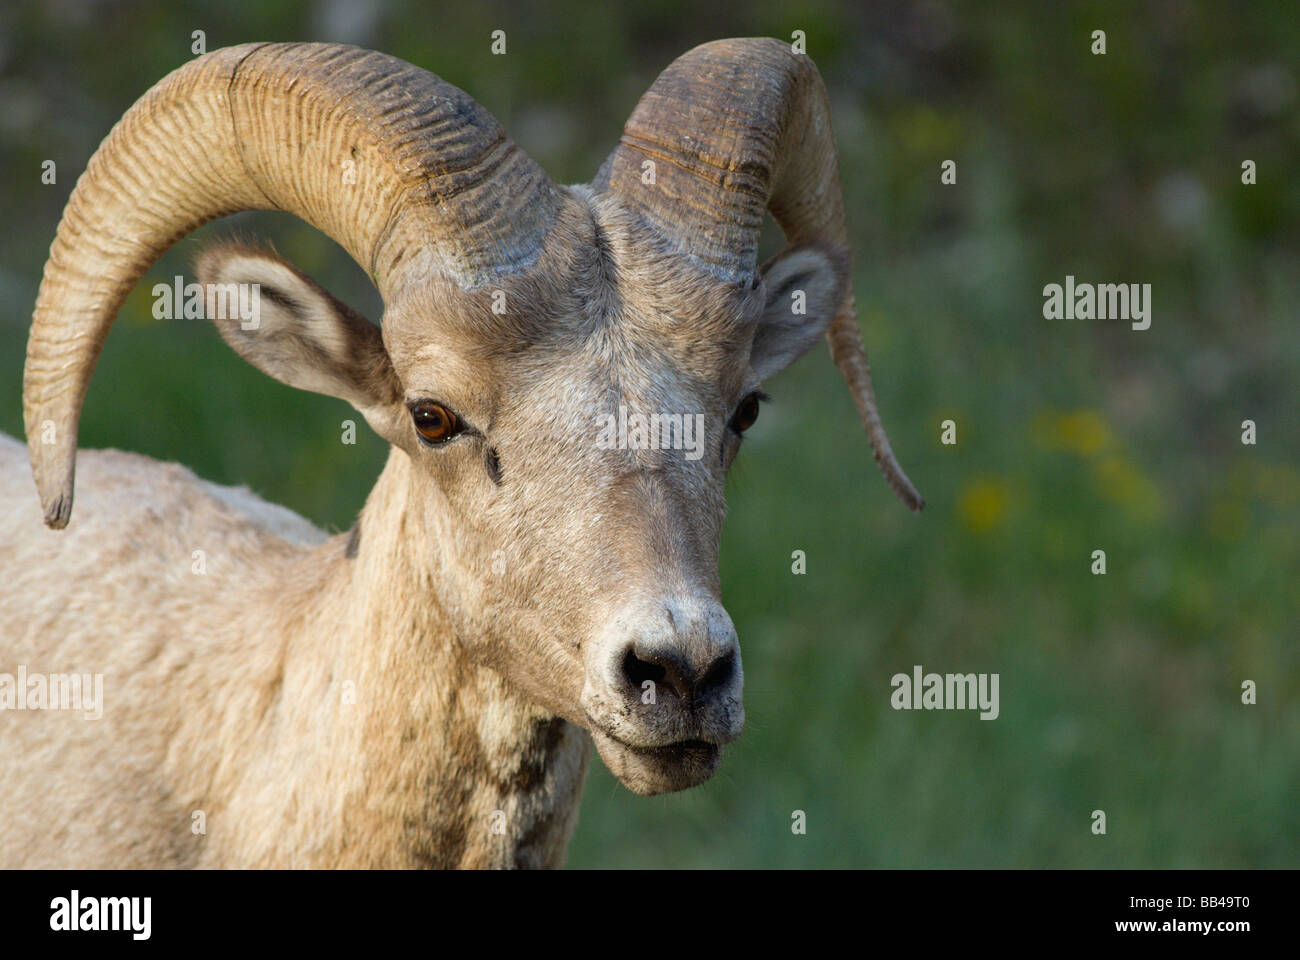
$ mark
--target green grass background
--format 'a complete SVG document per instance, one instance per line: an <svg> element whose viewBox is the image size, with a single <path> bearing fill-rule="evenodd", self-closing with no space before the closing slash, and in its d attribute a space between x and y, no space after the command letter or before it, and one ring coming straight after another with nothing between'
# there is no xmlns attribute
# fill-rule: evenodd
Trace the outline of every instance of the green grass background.
<svg viewBox="0 0 1300 960"><path fill-rule="evenodd" d="M640 94L673 57L710 38L803 32L831 92L856 268L857 299L882 414L900 458L930 503L912 517L880 481L848 397L822 347L780 377L732 476L721 564L724 598L743 639L749 726L710 785L681 795L635 798L594 761L569 864L579 867L1286 867L1300 862L1298 661L1300 284L1300 42L1293 4L1161 3L846 4L773 1L762 5L352 2L164 5L63 0L6 4L0 15L0 190L6 216L0 252L0 429L19 436L22 353L43 259L76 176L117 117L158 78L190 57L191 31L205 30L208 49L251 40L346 40L392 53L438 73L477 97L560 183L590 180ZM330 241L289 216L252 213L204 228L155 265L121 312L89 391L80 440L182 462L216 482L241 483L331 529L348 528L381 466L386 447L362 427L356 447L337 442L345 404L282 387L242 363L205 324L151 319L149 287L184 272L197 243L233 231L266 238L346 300L378 317L378 302L359 269ZM1121 322L1043 320L1041 288L1070 274L1082 281L1152 283L1153 326L1140 334ZM891 710L889 678L918 664L939 672L999 672L1002 716ZM489 55L492 30L507 31L507 56ZM1107 550L1107 576L1089 574L1092 550ZM940 163L958 161L957 185L939 185ZM1240 444L1241 420L1258 423L1258 445ZM956 421L958 444L939 444L941 420ZM1107 55L1089 53L1094 28L1107 31ZM1242 160L1257 162L1258 184L1241 184ZM1258 684L1258 704L1240 703L1242 681ZM57 184L39 183L45 159L57 161ZM791 574L791 551L806 551L807 574ZM1107 812L1107 835L1091 834L1094 809ZM807 834L791 833L792 811L806 811Z"/></svg>

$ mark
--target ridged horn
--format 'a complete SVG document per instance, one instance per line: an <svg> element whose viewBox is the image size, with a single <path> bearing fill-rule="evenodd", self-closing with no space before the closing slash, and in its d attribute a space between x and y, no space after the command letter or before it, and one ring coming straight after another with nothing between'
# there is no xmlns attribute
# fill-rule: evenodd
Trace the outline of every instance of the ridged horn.
<svg viewBox="0 0 1300 960"><path fill-rule="evenodd" d="M764 213L771 211L790 244L815 244L849 256L837 157L831 130L829 104L821 77L812 61L774 38L728 39L701 45L675 60L643 96L625 126L619 146L609 155L592 186L616 193L658 232L669 248L686 255L721 278L742 284L751 280L757 268L757 252ZM892 490L914 511L925 503L897 462L877 412L869 367L857 323L850 279L827 335L833 358L851 392L877 461ZM644 162L654 161L654 185L643 182Z"/></svg>
<svg viewBox="0 0 1300 960"><path fill-rule="evenodd" d="M293 213L333 238L366 270L387 302L404 283L438 269L466 290L533 264L558 203L556 189L545 173L509 140L491 115L461 90L397 58L343 45L263 43L225 48L195 59L164 78L129 109L94 154L67 203L48 257L33 317L24 376L24 415L33 470L48 527L66 527L72 506L78 420L91 373L118 310L137 280L174 243L207 221L243 210L274 209Z"/></svg>

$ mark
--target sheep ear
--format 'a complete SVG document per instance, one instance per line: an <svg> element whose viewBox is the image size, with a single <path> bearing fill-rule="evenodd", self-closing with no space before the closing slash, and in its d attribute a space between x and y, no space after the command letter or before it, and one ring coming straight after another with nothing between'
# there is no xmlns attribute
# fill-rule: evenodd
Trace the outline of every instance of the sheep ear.
<svg viewBox="0 0 1300 960"><path fill-rule="evenodd" d="M764 265L762 272L767 296L765 308L754 337L750 361L752 367L761 380L783 370L810 349L825 333L844 295L848 273L844 261L817 247L796 247L783 252Z"/></svg>
<svg viewBox="0 0 1300 960"><path fill-rule="evenodd" d="M293 387L344 399L358 409L382 435L387 431L380 428L403 393L383 343L380 328L341 303L305 274L274 254L251 247L223 244L205 248L195 261L195 271L204 289L206 312L228 344L248 362L274 378Z"/></svg>

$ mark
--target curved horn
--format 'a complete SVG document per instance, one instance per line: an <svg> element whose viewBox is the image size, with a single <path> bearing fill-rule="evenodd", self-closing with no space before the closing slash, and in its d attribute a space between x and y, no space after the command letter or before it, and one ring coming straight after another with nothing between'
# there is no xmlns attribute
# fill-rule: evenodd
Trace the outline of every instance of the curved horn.
<svg viewBox="0 0 1300 960"><path fill-rule="evenodd" d="M402 60L344 45L266 43L227 47L191 61L156 84L121 119L93 156L71 195L53 241L33 316L24 377L24 414L31 460L47 526L65 527L71 512L79 414L95 361L122 302L141 275L173 244L206 221L246 209L277 209L292 212L333 238L368 272L386 301L407 281L439 268L466 290L532 264L557 206L557 190L543 171L511 142L488 112L457 88ZM53 424L53 443L42 443Z"/></svg>
<svg viewBox="0 0 1300 960"><path fill-rule="evenodd" d="M699 46L675 60L647 91L628 120L620 142L599 171L594 187L613 191L642 214L671 247L728 281L747 283L754 275L763 214L770 210L790 244L816 244L838 251L847 259L849 252L837 160L825 87L813 62L776 39L728 39ZM877 461L891 487L908 506L919 511L925 503L898 464L877 413L869 368L857 323L850 279L827 335L833 358L852 394ZM644 162L655 161L655 185L642 183Z"/></svg>

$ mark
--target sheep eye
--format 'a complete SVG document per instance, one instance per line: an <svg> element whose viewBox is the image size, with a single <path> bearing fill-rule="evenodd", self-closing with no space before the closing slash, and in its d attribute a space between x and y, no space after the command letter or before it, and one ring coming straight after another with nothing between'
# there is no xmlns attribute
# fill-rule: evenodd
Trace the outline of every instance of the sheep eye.
<svg viewBox="0 0 1300 960"><path fill-rule="evenodd" d="M732 417L730 424L731 429L738 433L742 433L749 429L759 417L760 401L764 398L760 392L752 392L741 401Z"/></svg>
<svg viewBox="0 0 1300 960"><path fill-rule="evenodd" d="M442 405L428 401L419 401L410 408L415 427L422 439L431 444L445 443L462 431L463 425L454 413Z"/></svg>

